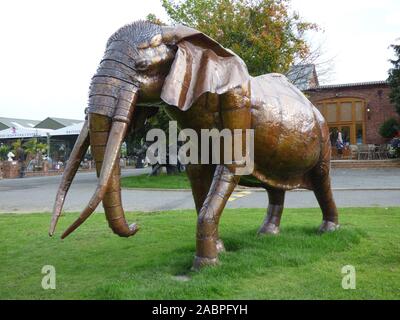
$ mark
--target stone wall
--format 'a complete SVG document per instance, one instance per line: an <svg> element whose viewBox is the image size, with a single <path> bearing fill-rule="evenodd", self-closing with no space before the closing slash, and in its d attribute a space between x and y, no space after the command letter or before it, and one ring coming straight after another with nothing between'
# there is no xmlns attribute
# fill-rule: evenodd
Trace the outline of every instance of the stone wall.
<svg viewBox="0 0 400 320"><path fill-rule="evenodd" d="M7 179L20 178L21 164L16 161L11 162L7 161L0 161L0 179ZM24 171L24 177L50 176L61 175L64 171L64 167L58 170L50 169L48 163L44 160L42 170L34 171ZM95 167L90 162L89 165L79 169L80 172L88 172L95 171ZM25 168L26 170L26 165Z"/></svg>
<svg viewBox="0 0 400 320"><path fill-rule="evenodd" d="M19 177L20 173L20 166L17 161L1 161L0 164L0 169L1 175L0 173L1 178L7 179L10 178L15 178Z"/></svg>

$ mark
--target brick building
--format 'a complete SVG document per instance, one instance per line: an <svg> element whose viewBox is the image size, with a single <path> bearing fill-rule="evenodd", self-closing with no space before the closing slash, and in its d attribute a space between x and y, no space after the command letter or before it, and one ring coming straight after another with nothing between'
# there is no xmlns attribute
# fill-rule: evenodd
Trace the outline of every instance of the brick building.
<svg viewBox="0 0 400 320"><path fill-rule="evenodd" d="M389 98L390 88L386 81L378 81L374 82L354 83L347 84L327 85L311 87L303 91L312 103L321 111L328 123L332 142L336 141L338 131L341 131L344 142L348 144L381 144L387 142L379 133L379 128L383 122L392 117L398 119L400 118Z"/></svg>

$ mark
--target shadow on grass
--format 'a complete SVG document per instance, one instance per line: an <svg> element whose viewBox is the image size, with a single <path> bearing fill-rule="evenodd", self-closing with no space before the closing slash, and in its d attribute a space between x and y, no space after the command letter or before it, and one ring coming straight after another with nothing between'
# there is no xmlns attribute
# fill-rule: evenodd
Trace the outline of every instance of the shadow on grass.
<svg viewBox="0 0 400 320"><path fill-rule="evenodd" d="M317 233L316 228L310 227L300 227L296 226L283 228L280 235L274 236L269 235L263 236L257 236L257 229L245 230L235 233L228 233L223 238L226 250L227 251L219 255L222 264L214 269L222 268L229 269L231 273L237 270L242 274L244 270L249 269L253 266L257 266L261 265L265 267L282 266L291 266L295 267L309 263L312 263L334 252L339 252L359 244L361 238L366 237L366 233L359 229L353 228L343 227L338 231L321 235ZM159 247L159 254L152 259L141 264L135 266L136 271L151 270L158 270L162 269L172 275L192 274L197 275L199 273L190 271L195 253L195 243L191 244L183 244L177 248L168 250L162 246ZM130 249L134 250L135 244L130 244L122 249Z"/></svg>
<svg viewBox="0 0 400 320"><path fill-rule="evenodd" d="M136 291L133 297L141 299L159 298L167 296L174 299L184 296L190 298L191 294L204 295L208 297L230 295L226 291L233 286L234 279L240 280L268 274L275 268L295 268L316 262L336 252L347 250L358 245L366 233L354 227L344 227L336 232L319 235L313 227L291 226L282 229L282 233L277 236L265 236L261 237L256 235L257 229L244 230L237 232L229 232L224 234L224 241L227 252L220 254L220 265L213 267L206 267L198 272L190 271L195 251L194 244L189 245L183 244L179 248L168 250L162 246L158 247L160 254L154 259L135 267L123 281L114 282L98 287L95 291L96 297L111 299L124 299L132 297L132 290ZM187 276L190 281L182 282L174 281L174 276ZM197 291L197 293L191 293L190 288Z"/></svg>

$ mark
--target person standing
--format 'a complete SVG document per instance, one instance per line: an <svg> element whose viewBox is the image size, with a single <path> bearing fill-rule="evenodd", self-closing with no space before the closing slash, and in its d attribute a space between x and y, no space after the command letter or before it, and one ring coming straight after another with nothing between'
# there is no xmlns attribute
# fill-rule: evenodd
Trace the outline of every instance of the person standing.
<svg viewBox="0 0 400 320"><path fill-rule="evenodd" d="M336 145L338 157L340 160L343 156L343 151L344 145L342 137L342 134L339 130L338 135L336 142Z"/></svg>
<svg viewBox="0 0 400 320"><path fill-rule="evenodd" d="M25 162L26 158L25 156L25 152L22 147L20 147L16 150L17 156L17 160L19 164L20 170L20 178L23 178L25 174Z"/></svg>

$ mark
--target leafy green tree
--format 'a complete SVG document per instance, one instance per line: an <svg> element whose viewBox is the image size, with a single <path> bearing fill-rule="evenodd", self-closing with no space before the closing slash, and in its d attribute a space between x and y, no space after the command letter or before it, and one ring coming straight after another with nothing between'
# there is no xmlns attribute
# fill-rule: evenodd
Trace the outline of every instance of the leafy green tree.
<svg viewBox="0 0 400 320"><path fill-rule="evenodd" d="M251 74L256 75L272 72L286 73L295 60L307 56L310 52L310 47L305 38L305 32L312 30L318 31L318 26L313 23L306 22L296 13L291 13L289 9L290 0L183 0L179 1L169 0L161 0L162 4L170 18L173 22L187 25L201 31L210 36L223 45L238 54L246 63Z"/></svg>
<svg viewBox="0 0 400 320"><path fill-rule="evenodd" d="M23 147L27 155L38 160L39 164L41 161L41 155L47 152L47 145L48 144L39 142L37 138L32 138L23 144Z"/></svg>
<svg viewBox="0 0 400 320"><path fill-rule="evenodd" d="M21 147L22 149L22 143L21 139L19 139L15 141L11 144L12 148L12 152L15 154L17 153L17 149L18 151Z"/></svg>
<svg viewBox="0 0 400 320"><path fill-rule="evenodd" d="M393 66L389 71L389 74L388 81L391 88L390 98L392 103L394 103L397 113L400 114L400 45L392 45L391 47L394 49L396 57L394 60L390 60Z"/></svg>
<svg viewBox="0 0 400 320"><path fill-rule="evenodd" d="M154 14L151 13L146 16L146 20L156 24L163 25L165 25L165 23L160 20L155 14Z"/></svg>

